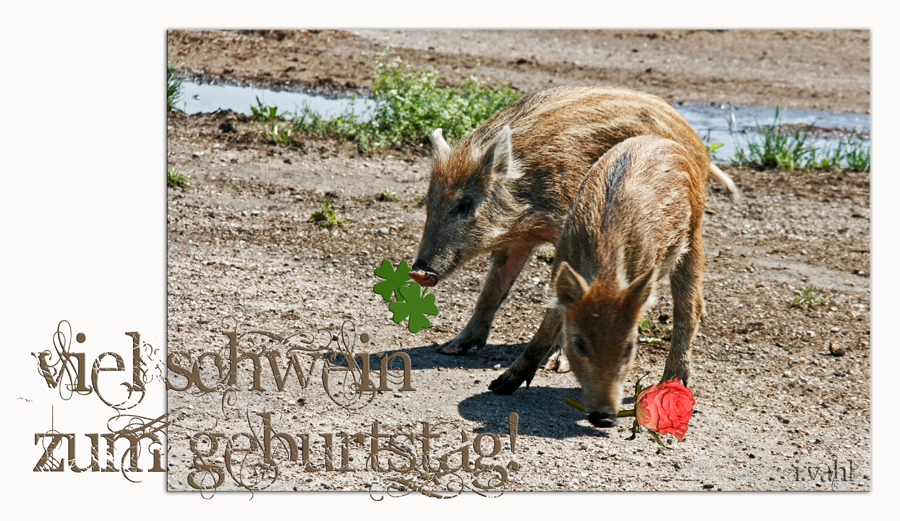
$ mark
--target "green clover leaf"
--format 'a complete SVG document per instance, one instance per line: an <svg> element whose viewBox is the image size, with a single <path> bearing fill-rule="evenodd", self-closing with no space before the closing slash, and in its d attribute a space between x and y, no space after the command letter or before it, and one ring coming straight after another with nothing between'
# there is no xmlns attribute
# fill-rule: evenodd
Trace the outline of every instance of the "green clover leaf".
<svg viewBox="0 0 900 521"><path fill-rule="evenodd" d="M422 287L417 282L412 282L408 285L402 286L398 289L404 301L398 300L390 304L389 308L394 314L393 321L398 324L409 316L409 323L408 327L410 332L416 333L423 328L431 327L431 323L424 314L436 316L440 313L435 303L435 295L423 293Z"/></svg>
<svg viewBox="0 0 900 521"><path fill-rule="evenodd" d="M380 266L374 270L375 275L387 280L377 283L373 288L376 293L382 296L385 301L389 301L393 293L398 301L403 299L398 291L400 287L404 286L409 279L410 268L405 260L400 263L395 272L390 261L385 259Z"/></svg>

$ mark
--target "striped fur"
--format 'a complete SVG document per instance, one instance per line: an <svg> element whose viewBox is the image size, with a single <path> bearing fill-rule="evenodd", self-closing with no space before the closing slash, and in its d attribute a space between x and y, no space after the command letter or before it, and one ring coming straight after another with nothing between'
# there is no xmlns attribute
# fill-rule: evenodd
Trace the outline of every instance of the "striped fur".
<svg viewBox="0 0 900 521"><path fill-rule="evenodd" d="M552 311L560 314L563 325L565 353L572 368L582 385L585 408L591 422L602 427L612 426L621 401L623 384L634 357L638 321L655 288L656 280L666 275L670 276L675 311L672 342L662 379L678 377L686 384L689 373L691 343L703 310L701 286L704 257L701 234L705 195L703 175L684 148L672 141L653 134L626 140L611 149L591 168L580 187L560 236L554 267L554 276L557 307Z"/></svg>
<svg viewBox="0 0 900 521"><path fill-rule="evenodd" d="M653 95L610 87L567 86L534 93L498 113L453 146L447 144L438 130L432 136L434 152L433 164L426 199L427 215L424 233L410 276L422 285L431 286L454 273L457 268L479 253L491 252L491 266L473 314L463 331L438 349L449 354L464 354L469 348L485 346L494 316L532 251L543 242L554 244L584 175L597 160L613 146L630 137L653 133L680 143L699 168L704 184L710 175L723 183L734 194L734 183L711 165L704 145L693 130L669 103ZM544 353L552 347L559 332L559 324L547 323L547 317L527 349ZM498 392L508 392L532 377L538 364L528 364Z"/></svg>

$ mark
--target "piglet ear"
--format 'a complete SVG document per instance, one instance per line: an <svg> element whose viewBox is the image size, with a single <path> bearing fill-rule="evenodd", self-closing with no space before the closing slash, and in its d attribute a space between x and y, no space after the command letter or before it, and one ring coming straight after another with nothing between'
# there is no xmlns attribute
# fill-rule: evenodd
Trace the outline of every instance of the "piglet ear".
<svg viewBox="0 0 900 521"><path fill-rule="evenodd" d="M569 307L578 302L589 289L589 287L583 277L573 270L567 262L562 262L560 266L554 282L556 294L556 304L565 307Z"/></svg>
<svg viewBox="0 0 900 521"><path fill-rule="evenodd" d="M634 308L639 309L647 302L653 291L655 282L657 278L658 268L654 266L643 275L637 278L629 284L626 293L629 302Z"/></svg>
<svg viewBox="0 0 900 521"><path fill-rule="evenodd" d="M496 180L515 179L521 177L521 173L517 170L513 161L511 136L512 132L510 127L506 125L500 131L486 152L483 159L484 167L489 168L491 174Z"/></svg>
<svg viewBox="0 0 900 521"><path fill-rule="evenodd" d="M442 135L442 128L436 128L431 135L431 141L433 150L433 154L435 158L443 157L449 154L451 150L450 147L444 139Z"/></svg>

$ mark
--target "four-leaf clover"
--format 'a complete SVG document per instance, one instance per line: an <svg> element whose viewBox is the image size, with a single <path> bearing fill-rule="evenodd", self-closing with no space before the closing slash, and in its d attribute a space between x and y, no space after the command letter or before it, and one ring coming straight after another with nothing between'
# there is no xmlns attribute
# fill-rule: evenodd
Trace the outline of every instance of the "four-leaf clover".
<svg viewBox="0 0 900 521"><path fill-rule="evenodd" d="M420 329L432 326L425 314L436 316L439 312L435 302L435 295L423 293L421 286L414 281L409 284L398 289L405 301L398 300L390 304L389 308L394 314L393 321L399 323L409 316L409 331L416 334Z"/></svg>
<svg viewBox="0 0 900 521"><path fill-rule="evenodd" d="M435 303L435 295L427 293L418 283L410 280L409 276L410 268L406 261L401 261L395 272L391 262L386 259L373 272L384 280L374 285L374 291L386 301L390 300L393 294L397 301L390 303L389 308L394 314L393 320L399 324L409 316L409 332L416 333L423 328L432 327L430 322L424 314L438 315L439 311Z"/></svg>
<svg viewBox="0 0 900 521"><path fill-rule="evenodd" d="M387 280L377 283L374 287L374 291L382 296L385 301L389 301L393 293L399 301L403 299L398 291L400 287L406 284L409 279L410 268L405 260L400 263L395 272L390 261L385 259L380 266L373 271L376 275Z"/></svg>

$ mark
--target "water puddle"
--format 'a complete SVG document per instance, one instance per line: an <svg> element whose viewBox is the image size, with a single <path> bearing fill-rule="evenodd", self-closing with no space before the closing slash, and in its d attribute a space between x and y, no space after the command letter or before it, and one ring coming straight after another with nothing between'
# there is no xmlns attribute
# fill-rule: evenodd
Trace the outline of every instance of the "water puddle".
<svg viewBox="0 0 900 521"><path fill-rule="evenodd" d="M322 96L252 87L245 87L221 84L203 84L185 81L182 97L177 106L189 114L227 109L238 113L251 114L251 107L257 105L257 99L265 104L291 112L296 111L306 106L328 118L339 116L344 113L352 106L354 112L365 120L372 108L372 100L357 98L354 104L347 98L329 99ZM757 126L771 126L775 116L776 108L739 105L732 106L709 103L679 103L674 106L695 130L704 142L721 144L714 154L714 162L727 163L734 158L736 148L729 129L729 121L733 112L737 145L746 149L747 141L755 138ZM779 109L778 122L783 125L814 125L807 143L819 148L834 146L841 140L846 140L852 135L856 141L868 142L870 127L870 115L863 114L791 109Z"/></svg>
<svg viewBox="0 0 900 521"><path fill-rule="evenodd" d="M733 109L736 143L746 150L746 143L758 136L757 127L764 127L772 125L776 114L776 108L754 106L705 103L681 103L674 106L695 130L705 143L718 143L723 145L715 151L714 158L715 162L729 162L735 156L735 145L729 129L729 122ZM794 109L778 109L778 123L783 126L801 125L799 126L813 125L812 129L806 143L818 149L836 145L841 140L846 141L853 135L855 141L869 142L870 116L865 114Z"/></svg>
<svg viewBox="0 0 900 521"><path fill-rule="evenodd" d="M306 106L328 118L336 117L345 112L350 105L351 100L347 98L329 99L322 96L286 91L278 91L254 87L246 87L223 84L196 83L184 81L181 99L175 106L189 114L212 112L221 109L243 114L252 114L251 107L257 105L257 99L264 104L277 107L282 110L293 112ZM355 102L355 113L365 114L370 105L366 99L360 98Z"/></svg>

